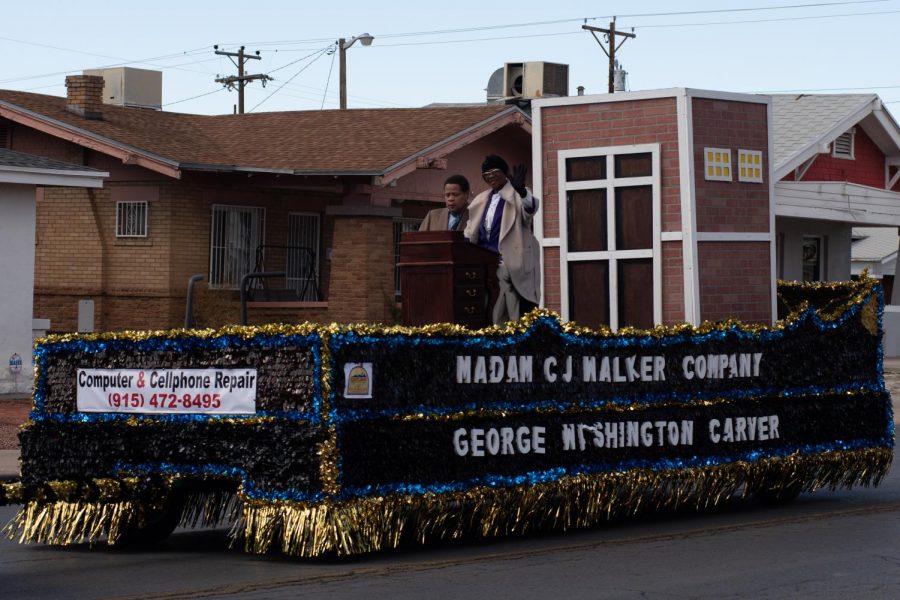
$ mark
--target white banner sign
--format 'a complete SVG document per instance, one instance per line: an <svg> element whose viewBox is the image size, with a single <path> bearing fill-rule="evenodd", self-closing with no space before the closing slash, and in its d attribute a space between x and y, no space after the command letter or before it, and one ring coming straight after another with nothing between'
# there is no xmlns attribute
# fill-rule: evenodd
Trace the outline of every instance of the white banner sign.
<svg viewBox="0 0 900 600"><path fill-rule="evenodd" d="M84 412L115 412L120 413L183 414L190 413L213 414L256 414L257 369L77 369L77 410Z"/></svg>

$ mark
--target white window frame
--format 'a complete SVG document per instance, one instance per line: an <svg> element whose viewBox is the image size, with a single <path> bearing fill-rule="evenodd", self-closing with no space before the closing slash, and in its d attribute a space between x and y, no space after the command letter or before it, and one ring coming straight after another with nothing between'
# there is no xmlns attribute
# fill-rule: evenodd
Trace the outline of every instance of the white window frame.
<svg viewBox="0 0 900 600"><path fill-rule="evenodd" d="M265 207L224 204L212 204L210 212L211 217L210 226L209 259L209 287L217 289L239 289L242 275L238 276L236 281L225 281L222 276L229 270L224 267L227 257L223 257L221 273L214 273L214 254L220 247L223 252L228 250L228 245L214 245L217 240L214 237L216 211L252 211L258 217L259 237L257 245L265 245L266 211ZM255 254L256 248L247 248L247 252L253 252L251 260L255 260Z"/></svg>
<svg viewBox="0 0 900 600"><path fill-rule="evenodd" d="M760 183L764 183L763 176L764 171L763 167L762 151L745 149L738 149L738 182Z"/></svg>
<svg viewBox="0 0 900 600"><path fill-rule="evenodd" d="M149 201L129 201L117 201L116 206L116 238L144 238L148 237L149 231ZM138 232L128 232L129 225L136 223L130 219L132 210L138 212L137 218Z"/></svg>
<svg viewBox="0 0 900 600"><path fill-rule="evenodd" d="M834 158L846 160L855 160L855 126L839 136L831 143L832 151L831 156ZM849 143L850 147L849 154L839 153L837 146L837 140L845 136L849 136Z"/></svg>
<svg viewBox="0 0 900 600"><path fill-rule="evenodd" d="M733 179L733 169L731 149L726 148L707 147L703 148L704 164L704 179L708 181L722 181L731 182ZM710 174L710 169L714 170L718 168L723 170L721 174L714 173ZM717 161L714 157L710 159L710 155L720 154L721 160Z"/></svg>
<svg viewBox="0 0 900 600"><path fill-rule="evenodd" d="M312 212L289 212L288 221L287 246L295 246L295 240L292 236L292 218L296 217L303 218L311 218L315 220L314 228L315 232L314 234L315 240L309 245L314 253L315 261L313 267L313 278L316 288L320 290L320 269L321 259L320 255L321 237L321 214ZM292 278L292 258L289 249L285 254L285 262L286 284L290 288L298 290L302 288L302 279L298 276ZM302 301L310 300L309 298L301 298ZM295 289L293 283L297 283L299 285ZM312 288L308 286L307 289L309 292ZM319 300L314 298L312 300Z"/></svg>
<svg viewBox="0 0 900 600"><path fill-rule="evenodd" d="M569 300L568 263L578 261L609 260L609 297L610 329L618 331L618 284L617 259L651 258L653 273L653 311L655 324L662 323L662 268L661 245L661 188L660 143L562 150L557 153L560 245L560 286L561 312L563 320L569 321ZM602 189L606 190L607 230L607 248L614 248L603 251L569 252L568 247L568 191ZM623 187L648 186L652 188L652 249L616 250L615 189ZM595 157L606 156L606 179L571 182L566 181L566 160L570 158ZM651 153L651 176L615 178L615 157L619 155Z"/></svg>

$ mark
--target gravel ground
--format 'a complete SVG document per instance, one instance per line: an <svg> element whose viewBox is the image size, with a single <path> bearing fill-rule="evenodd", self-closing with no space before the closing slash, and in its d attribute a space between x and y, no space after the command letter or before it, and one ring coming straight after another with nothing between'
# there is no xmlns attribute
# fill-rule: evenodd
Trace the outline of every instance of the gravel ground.
<svg viewBox="0 0 900 600"><path fill-rule="evenodd" d="M18 440L17 435L19 426L26 420L31 407L31 399L20 396L0 395L0 450L5 450L18 448ZM885 366L885 383L892 396L894 406L895 422L900 414L900 376L900 360L896 360Z"/></svg>
<svg viewBox="0 0 900 600"><path fill-rule="evenodd" d="M17 435L19 426L26 420L31 407L31 399L18 396L8 397L4 396L0 396L0 450L5 450L18 448L18 440Z"/></svg>

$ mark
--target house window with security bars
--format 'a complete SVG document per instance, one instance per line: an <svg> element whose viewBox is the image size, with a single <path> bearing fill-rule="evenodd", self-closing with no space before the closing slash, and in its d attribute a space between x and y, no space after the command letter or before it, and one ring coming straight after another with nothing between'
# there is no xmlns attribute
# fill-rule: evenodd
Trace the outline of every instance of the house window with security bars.
<svg viewBox="0 0 900 600"><path fill-rule="evenodd" d="M264 244L265 208L254 207L213 205L211 215L209 283L211 287L227 289L237 289L245 275L254 271L257 248Z"/></svg>
<svg viewBox="0 0 900 600"><path fill-rule="evenodd" d="M145 201L121 201L116 203L116 237L123 238L147 237L148 231L149 204Z"/></svg>
<svg viewBox="0 0 900 600"><path fill-rule="evenodd" d="M834 140L832 147L832 156L836 158L850 159L854 159L854 153L855 129L851 129Z"/></svg>
<svg viewBox="0 0 900 600"><path fill-rule="evenodd" d="M400 250L399 246L402 233L417 231L423 219L411 218L400 218L394 220L393 227L393 242L394 260L395 282L395 293L398 297L401 293L400 276L399 266L398 268Z"/></svg>

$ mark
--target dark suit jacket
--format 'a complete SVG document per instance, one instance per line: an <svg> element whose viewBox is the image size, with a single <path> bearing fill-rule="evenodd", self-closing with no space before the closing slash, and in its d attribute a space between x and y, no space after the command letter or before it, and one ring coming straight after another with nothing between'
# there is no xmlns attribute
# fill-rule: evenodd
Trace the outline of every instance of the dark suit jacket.
<svg viewBox="0 0 900 600"><path fill-rule="evenodd" d="M445 206L444 208L434 209L429 212L419 227L419 231L446 231L449 217L449 211ZM468 221L468 211L464 210L455 230L464 231Z"/></svg>

